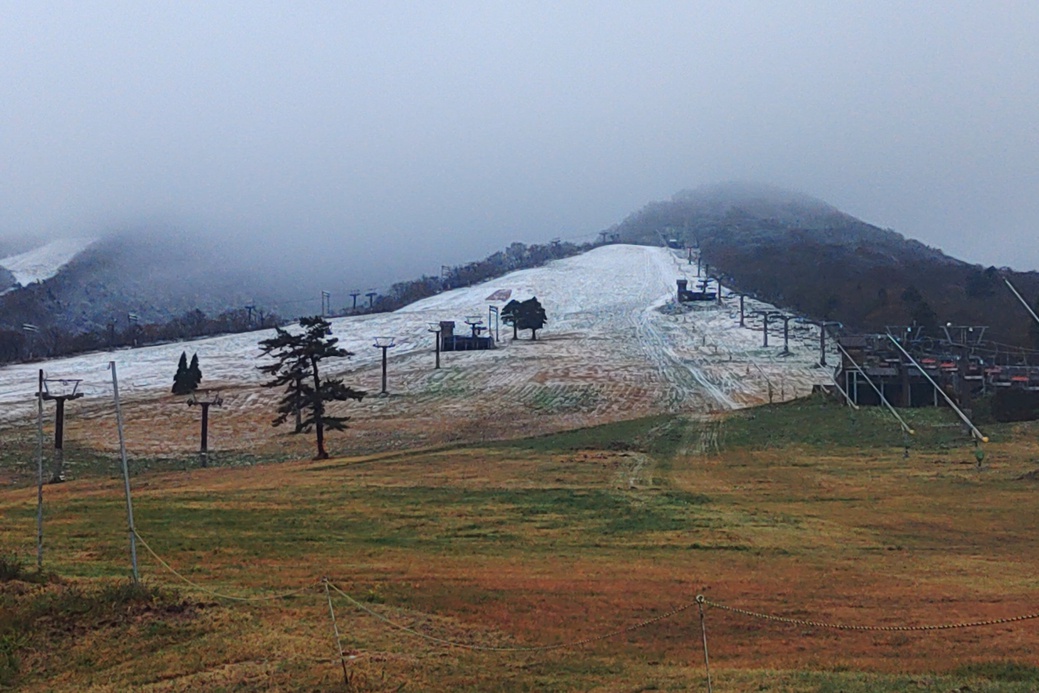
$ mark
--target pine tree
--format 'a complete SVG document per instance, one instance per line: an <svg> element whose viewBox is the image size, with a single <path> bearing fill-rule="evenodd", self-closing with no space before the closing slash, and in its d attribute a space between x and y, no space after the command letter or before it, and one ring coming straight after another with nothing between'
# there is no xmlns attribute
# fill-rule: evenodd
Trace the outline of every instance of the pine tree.
<svg viewBox="0 0 1039 693"><path fill-rule="evenodd" d="M514 299L507 302L500 312L500 318L505 324L513 327L513 340L518 339L518 327L517 323L521 305L519 301Z"/></svg>
<svg viewBox="0 0 1039 693"><path fill-rule="evenodd" d="M191 384L191 377L188 366L186 352L182 352L179 361L172 388L173 395L184 395L189 394L195 389Z"/></svg>
<svg viewBox="0 0 1039 693"><path fill-rule="evenodd" d="M526 301L520 302L517 310L514 324L520 329L530 329L532 333L532 340L536 341L537 337L536 334L538 330L542 329L547 322L547 318L545 310L535 296Z"/></svg>
<svg viewBox="0 0 1039 693"><path fill-rule="evenodd" d="M202 375L199 365L197 353L192 357L188 371L189 382L191 391L198 389L202 380Z"/></svg>
<svg viewBox="0 0 1039 693"><path fill-rule="evenodd" d="M287 420L289 415L297 415L297 431L316 431L317 459L328 459L324 443L324 429L344 430L349 417L331 416L326 413L326 403L351 399L359 402L367 393L347 387L340 378L320 378L319 363L326 358L353 356L349 351L337 346L338 339L331 336L331 326L323 317L314 316L298 321L304 333L297 335L277 327L275 337L259 341L261 352L276 359L276 363L260 367L261 371L274 377L266 385L270 387L285 387L285 393L279 403L277 416L271 424L278 427Z"/></svg>

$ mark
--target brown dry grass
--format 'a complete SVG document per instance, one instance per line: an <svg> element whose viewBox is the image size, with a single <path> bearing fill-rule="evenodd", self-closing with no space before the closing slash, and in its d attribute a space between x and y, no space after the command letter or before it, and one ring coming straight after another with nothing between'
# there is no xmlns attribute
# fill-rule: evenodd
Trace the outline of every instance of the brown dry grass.
<svg viewBox="0 0 1039 693"><path fill-rule="evenodd" d="M633 434L631 450L556 442L378 454L337 460L146 474L133 480L139 530L151 546L192 582L232 595L257 596L311 585L304 596L259 605L228 602L182 584L184 593L203 606L187 617L115 623L47 641L68 655L23 650L24 688L103 690L330 690L342 685L342 670L334 659L328 604L318 582L323 575L392 620L439 638L493 646L542 645L572 641L622 628L690 601L700 592L717 602L803 619L882 625L946 623L1012 616L1037 611L1036 482L1019 479L1039 466L1034 426L1007 427L988 448L985 468L976 469L969 446L945 443L914 449L908 460L895 447L739 443L740 427L770 426L764 413L755 421L730 420L720 452L700 452L703 427L685 421L651 425ZM931 633L851 632L759 621L709 608L706 616L718 690L889 690L970 685L976 690L1033 690L1038 683L1039 621ZM703 685L703 671L696 609L612 639L559 651L487 653L448 648L391 629L337 597L335 604L355 690L690 690ZM52 569L87 583L126 574L125 520L120 479L95 478L47 488L47 562ZM34 494L24 488L0 493L0 542L28 557L32 551ZM1024 667L1021 682L983 676L963 667L1009 661ZM142 550L143 572L150 583L179 583ZM822 408L804 413L809 426L846 413Z"/></svg>

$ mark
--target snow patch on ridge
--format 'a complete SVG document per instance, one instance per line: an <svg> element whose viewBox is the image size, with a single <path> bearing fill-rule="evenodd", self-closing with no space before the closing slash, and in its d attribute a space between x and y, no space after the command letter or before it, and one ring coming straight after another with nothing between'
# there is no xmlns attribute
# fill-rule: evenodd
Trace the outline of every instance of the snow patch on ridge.
<svg viewBox="0 0 1039 693"><path fill-rule="evenodd" d="M9 270L19 285L24 287L34 282L42 282L54 276L69 262L97 240L90 238L70 238L56 240L26 252L0 259L0 267Z"/></svg>

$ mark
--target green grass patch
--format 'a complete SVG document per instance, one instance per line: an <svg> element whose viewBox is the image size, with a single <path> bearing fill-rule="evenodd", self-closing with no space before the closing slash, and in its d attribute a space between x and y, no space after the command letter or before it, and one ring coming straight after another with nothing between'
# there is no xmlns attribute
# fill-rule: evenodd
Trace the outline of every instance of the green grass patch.
<svg viewBox="0 0 1039 693"><path fill-rule="evenodd" d="M801 446L820 449L847 449L851 448L879 450L909 446L911 450L946 450L974 445L953 411L946 408L899 409L899 413L915 431L915 435L906 435L889 411L880 407L863 407L856 410L822 397L813 397L774 405L766 405L734 413L724 420L719 436L722 449L748 448L761 449Z"/></svg>
<svg viewBox="0 0 1039 693"><path fill-rule="evenodd" d="M665 456L672 455L676 452L688 427L693 424L682 418L672 415L657 415L567 431L549 435L501 442L488 447L519 449L542 453L552 453L581 450L636 451Z"/></svg>
<svg viewBox="0 0 1039 693"><path fill-rule="evenodd" d="M1009 661L988 661L968 664L958 668L955 672L955 676L999 682L1039 684L1039 667L1032 665Z"/></svg>

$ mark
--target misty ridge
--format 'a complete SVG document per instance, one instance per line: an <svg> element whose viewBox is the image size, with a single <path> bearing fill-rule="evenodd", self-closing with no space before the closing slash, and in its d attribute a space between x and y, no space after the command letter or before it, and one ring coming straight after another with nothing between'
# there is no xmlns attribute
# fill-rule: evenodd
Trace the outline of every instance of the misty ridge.
<svg viewBox="0 0 1039 693"><path fill-rule="evenodd" d="M1001 283L1009 276L1027 296L1039 295L1039 274L972 265L895 232L865 223L814 197L763 184L723 183L680 191L667 200L649 203L585 243L566 241L527 245L517 241L481 259L440 267L440 272L397 278L382 287L365 286L363 277L378 276L379 260L370 263L368 275L350 275L351 244L300 238L288 246L246 238L235 240L165 228L123 230L100 237L60 268L53 277L22 287L13 286L13 277L0 275L0 329L0 358L7 361L24 358L29 345L20 328L28 322L46 331L32 342L37 356L257 329L323 311L321 292L329 291L332 315L393 310L443 291L472 285L518 269L537 266L611 242L698 248L729 288L814 319L839 320L851 331L883 332L888 325L915 324L932 328L945 323L989 325L994 339L1022 346L1039 346L1039 336L1023 317L1021 307ZM32 247L32 241L9 247Z"/></svg>

